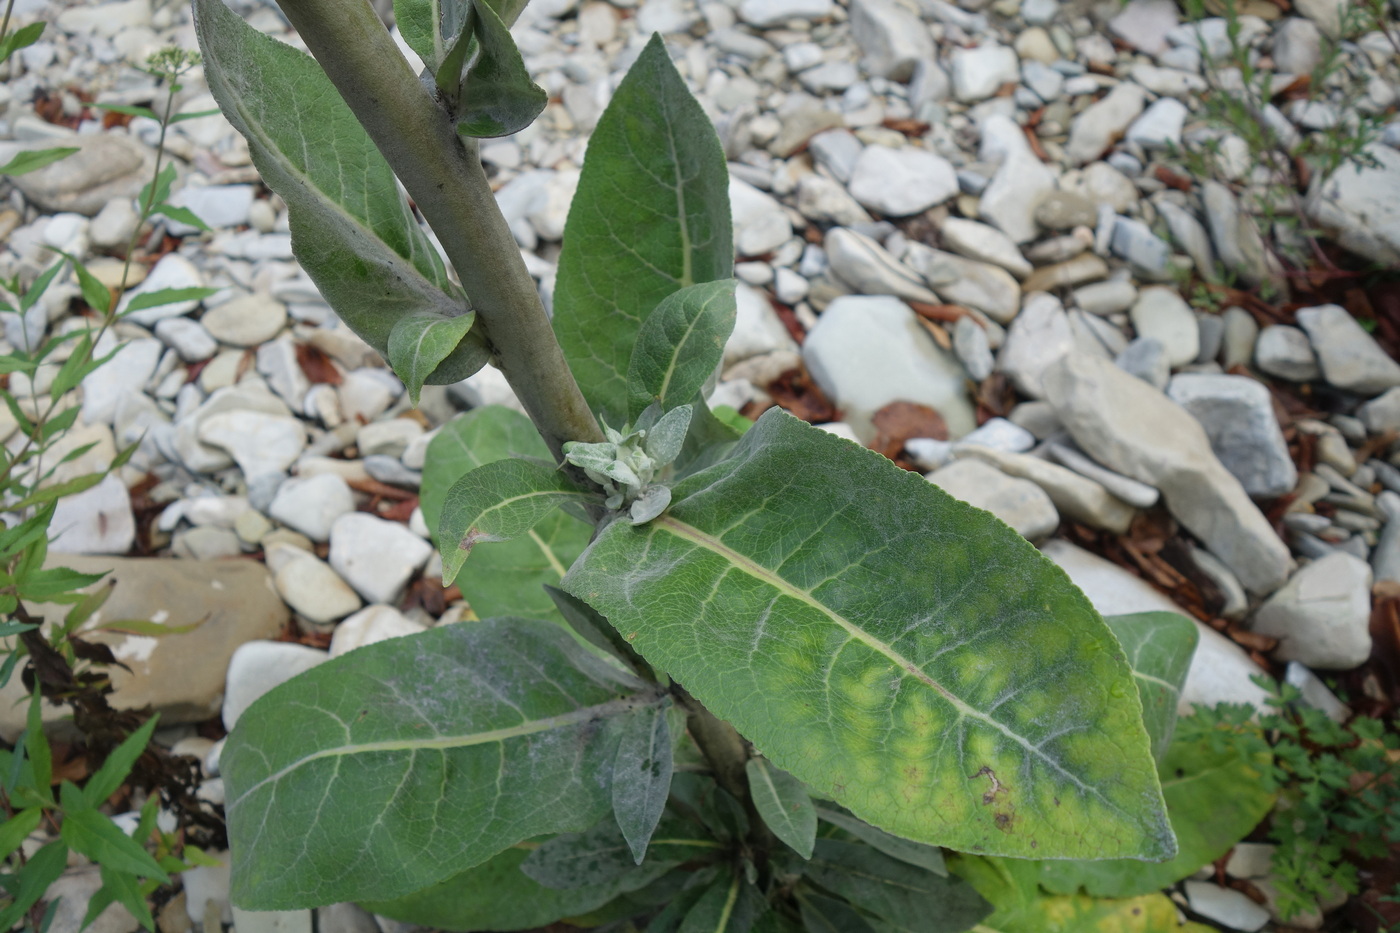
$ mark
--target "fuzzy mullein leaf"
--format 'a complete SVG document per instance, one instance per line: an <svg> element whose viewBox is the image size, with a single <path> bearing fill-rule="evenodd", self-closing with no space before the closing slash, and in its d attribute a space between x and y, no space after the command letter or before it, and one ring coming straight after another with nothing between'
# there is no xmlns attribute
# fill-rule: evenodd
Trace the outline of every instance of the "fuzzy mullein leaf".
<svg viewBox="0 0 1400 933"><path fill-rule="evenodd" d="M618 754L613 767L613 808L617 824L627 842L636 864L641 865L650 840L663 813L670 790L673 766L672 744L665 707L658 704L648 716L635 716L625 728L619 741Z"/></svg>
<svg viewBox="0 0 1400 933"><path fill-rule="evenodd" d="M350 900L389 900L411 894L486 861L512 845L543 834L582 831L611 815L611 777L621 735L635 715L648 718L666 694L589 652L557 624L518 617L437 628L363 647L331 660L274 688L243 712L221 756L231 849L258 857L233 859L232 896L251 910L278 910Z"/></svg>
<svg viewBox="0 0 1400 933"><path fill-rule="evenodd" d="M1146 612L1105 617L1105 622L1114 633L1128 657L1144 710L1144 720L1156 759L1161 760L1170 746L1177 716L1177 709L1188 671L1199 640L1196 622L1177 613L1165 612Z"/></svg>
<svg viewBox="0 0 1400 933"><path fill-rule="evenodd" d="M631 414L634 418L651 403L659 403L663 411L694 400L722 362L724 345L733 329L736 315L735 282L731 278L682 288L660 302L641 324L630 359L627 375Z"/></svg>
<svg viewBox="0 0 1400 933"><path fill-rule="evenodd" d="M385 358L390 356L388 342L394 326L403 316L431 310L448 319L462 314L470 307L461 288L452 282L436 247L418 222L391 169L321 67L307 54L262 34L218 0L194 0L195 22L210 90L231 124L247 139L252 159L263 180L286 201L294 254L321 293L345 324ZM455 372L454 358L460 354L476 360L480 348L464 342L426 380L431 383Z"/></svg>
<svg viewBox="0 0 1400 933"><path fill-rule="evenodd" d="M817 815L811 799L802 783L784 771L759 758L751 758L745 765L754 804L764 822L775 835L805 859L811 859L817 831Z"/></svg>
<svg viewBox="0 0 1400 933"><path fill-rule="evenodd" d="M389 362L395 373L404 382L413 404L417 405L423 384L467 339L476 317L473 310L451 318L432 311L420 311L406 314L395 323L388 338ZM458 365L454 370L452 382L460 381L476 372L489 361L490 353L482 340L474 340L468 346L476 350L475 356L453 358Z"/></svg>
<svg viewBox="0 0 1400 933"><path fill-rule="evenodd" d="M675 484L667 512L642 526L616 521L604 528L567 574L561 586L602 613L651 664L667 673L797 779L882 829L920 842L1028 858L1169 858L1176 852L1132 674L1118 642L1093 607L1063 573L1009 527L875 454L772 408L737 443L728 458Z"/></svg>
<svg viewBox="0 0 1400 933"><path fill-rule="evenodd" d="M645 524L662 514L669 505L671 500L671 491L667 486L657 484L647 487L638 498L633 501L630 507L628 515L631 523L635 525Z"/></svg>
<svg viewBox="0 0 1400 933"><path fill-rule="evenodd" d="M648 430L644 445L646 453L659 467L673 462L679 455L684 444L691 420L693 409L689 404L670 409Z"/></svg>
<svg viewBox="0 0 1400 933"><path fill-rule="evenodd" d="M508 541L526 534L558 507L568 501L583 503L594 501L597 496L580 490L560 471L538 463L521 459L502 459L484 465L467 473L454 484L443 503L438 534L445 585L453 582L477 542Z"/></svg>
<svg viewBox="0 0 1400 933"><path fill-rule="evenodd" d="M570 367L592 409L620 422L630 409L629 366L639 329L660 302L679 289L732 276L734 255L726 162L721 144L703 109L690 93L659 36L654 36L629 70L592 133L578 187L568 216L554 296L554 327Z"/></svg>
<svg viewBox="0 0 1400 933"><path fill-rule="evenodd" d="M483 0L471 0L473 35L477 43L476 55L461 82L456 129L463 136L487 138L513 134L529 126L543 110L548 100L548 94L531 80L521 54L508 29L491 5Z"/></svg>

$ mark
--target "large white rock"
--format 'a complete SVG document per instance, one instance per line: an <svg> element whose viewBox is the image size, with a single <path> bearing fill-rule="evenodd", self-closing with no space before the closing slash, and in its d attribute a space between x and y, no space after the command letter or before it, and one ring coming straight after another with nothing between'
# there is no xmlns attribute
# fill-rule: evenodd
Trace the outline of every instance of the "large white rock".
<svg viewBox="0 0 1400 933"><path fill-rule="evenodd" d="M1040 161L1029 149L1015 149L1008 154L982 194L978 204L979 216L1001 230L1017 244L1027 243L1038 235L1039 229L1033 216L1040 201L1056 189L1058 176L1052 167Z"/></svg>
<svg viewBox="0 0 1400 933"><path fill-rule="evenodd" d="M226 450L249 479L263 474L285 472L306 447L306 427L296 418L243 409L207 415L199 419L197 433L198 441Z"/></svg>
<svg viewBox="0 0 1400 933"><path fill-rule="evenodd" d="M371 605L348 617L337 625L329 647L330 658L337 657L354 649L398 637L420 633L427 630L425 626L409 619L392 607L384 605Z"/></svg>
<svg viewBox="0 0 1400 933"><path fill-rule="evenodd" d="M743 360L780 351L796 353L797 345L763 293L743 283L736 286L736 316L735 327L725 345L723 364L725 369ZM482 372L492 368L487 366Z"/></svg>
<svg viewBox="0 0 1400 933"><path fill-rule="evenodd" d="M329 655L324 651L293 643L269 641L250 641L239 647L234 653L229 663L222 715L225 730L231 730L250 705L273 688L327 660Z"/></svg>
<svg viewBox="0 0 1400 933"><path fill-rule="evenodd" d="M160 259L137 288L127 291L122 297L118 305L118 314L135 323L148 327L165 318L183 316L194 310L200 303L199 299L190 299L164 304L127 313L127 309L137 296L167 289L201 288L206 286L205 276L194 263L179 253L168 253Z"/></svg>
<svg viewBox="0 0 1400 933"><path fill-rule="evenodd" d="M954 93L958 100L965 102L975 102L990 97L1004 84L1017 81L1019 76L1019 62L1015 49L990 41L972 48L955 48L950 55L951 75Z"/></svg>
<svg viewBox="0 0 1400 933"><path fill-rule="evenodd" d="M126 341L106 363L89 373L82 381L83 395L82 420L90 424L97 423L112 424L119 404L124 397L141 393L157 367L164 349L162 342L152 338L139 338ZM104 356L117 347L118 342L110 330L96 343L94 357Z"/></svg>
<svg viewBox="0 0 1400 933"><path fill-rule="evenodd" d="M135 524L129 492L118 476L114 474L105 477L96 485L82 492L59 499L48 530L52 537L50 548L54 553L122 555L129 551L135 539Z"/></svg>
<svg viewBox="0 0 1400 933"><path fill-rule="evenodd" d="M1137 84L1125 81L1117 85L1101 100L1092 105L1073 120L1065 152L1073 164L1080 165L1096 160L1128 127L1143 112L1147 93Z"/></svg>
<svg viewBox="0 0 1400 933"><path fill-rule="evenodd" d="M1289 453L1274 411L1271 394L1263 384L1244 376L1184 372L1172 379L1167 390L1169 397L1188 411L1205 429L1213 450L1222 463L1241 483L1251 496L1273 498L1289 493L1297 483L1297 469Z"/></svg>
<svg viewBox="0 0 1400 933"><path fill-rule="evenodd" d="M965 391L966 373L953 355L938 346L906 304L890 296L844 296L832 301L809 333L802 349L807 367L821 388L838 406L864 443L873 439L876 433L870 419L874 413L892 401L910 401L934 407L944 419L952 437L961 437L976 426L974 409Z"/></svg>
<svg viewBox="0 0 1400 933"><path fill-rule="evenodd" d="M927 150L911 147L895 149L880 145L871 145L864 149L856 163L848 187L852 196L864 206L887 217L902 217L920 213L955 196L959 190L955 169L947 160Z"/></svg>
<svg viewBox="0 0 1400 933"><path fill-rule="evenodd" d="M728 183L736 251L739 256L760 256L771 252L786 243L792 236L793 230L783 206L768 194L733 176Z"/></svg>
<svg viewBox="0 0 1400 933"><path fill-rule="evenodd" d="M1042 378L1046 396L1078 445L1105 466L1160 489L1170 511L1239 577L1244 586L1256 593L1269 593L1284 582L1293 565L1287 548L1238 481L1217 459L1199 422L1155 388L1099 358L1077 353L1066 355L1050 365Z"/></svg>
<svg viewBox="0 0 1400 933"><path fill-rule="evenodd" d="M996 265L1008 271L1019 278L1023 278L1031 274L1033 267L1022 255L1016 244L1003 232L983 223L956 217L950 217L944 221L940 231L944 245L950 250L970 259Z"/></svg>
<svg viewBox="0 0 1400 933"><path fill-rule="evenodd" d="M1200 639L1178 702L1178 713L1189 716L1196 704L1212 706L1222 703L1247 703L1262 712L1267 710L1268 693L1249 679L1266 673L1235 643L1197 620L1197 629ZM1042 552L1063 569L1103 616L1155 611L1175 612L1186 615L1173 601L1145 581L1113 563L1061 539L1053 539L1042 546Z"/></svg>
<svg viewBox="0 0 1400 933"><path fill-rule="evenodd" d="M751 25L763 28L780 25L791 20L815 21L829 18L834 13L835 7L833 0L743 0L738 9L740 19Z"/></svg>
<svg viewBox="0 0 1400 933"><path fill-rule="evenodd" d="M432 546L402 525L365 513L356 512L344 515L335 521L331 529L329 560L332 567L370 603L392 604L397 601L410 578L426 564L433 551Z"/></svg>
<svg viewBox="0 0 1400 933"><path fill-rule="evenodd" d="M1039 292L1028 296L1021 311L1011 323L997 360L997 366L1023 395L1035 399L1044 398L1043 374L1051 364L1074 348L1074 337L1068 318L1059 299L1047 293Z"/></svg>
<svg viewBox="0 0 1400 933"><path fill-rule="evenodd" d="M1337 551L1302 568L1256 612L1251 622L1252 631L1281 639L1274 653L1279 659L1298 662L1315 669L1347 670L1363 663L1370 657L1372 641L1369 631L1371 568L1367 562L1351 554Z"/></svg>
<svg viewBox="0 0 1400 933"><path fill-rule="evenodd" d="M851 0L849 11L851 36L863 53L862 66L870 73L898 81L909 81L917 62L934 60L935 50L929 30L914 12L894 0Z"/></svg>
<svg viewBox="0 0 1400 933"><path fill-rule="evenodd" d="M1375 160L1376 167L1347 166L1313 185L1307 200L1307 209L1318 224L1335 232L1337 242L1355 253L1389 267L1400 265L1400 152L1378 142L1366 148L1366 155Z"/></svg>
<svg viewBox="0 0 1400 933"><path fill-rule="evenodd" d="M356 509L352 490L341 476L331 473L321 473L314 475L289 479L282 483L268 509L268 515L285 525L306 535L314 541L328 541L333 523L341 516Z"/></svg>
<svg viewBox="0 0 1400 933"><path fill-rule="evenodd" d="M1059 524L1059 516L1048 494L1032 481L1008 475L984 460L968 458L955 461L928 474L926 478L952 496L991 513L1031 541L1039 541L1051 534Z"/></svg>

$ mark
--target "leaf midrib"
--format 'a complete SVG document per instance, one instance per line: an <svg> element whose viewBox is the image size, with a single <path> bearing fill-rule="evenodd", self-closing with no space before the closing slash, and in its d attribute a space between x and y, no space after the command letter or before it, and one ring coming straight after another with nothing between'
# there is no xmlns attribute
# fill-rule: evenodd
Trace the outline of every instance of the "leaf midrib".
<svg viewBox="0 0 1400 933"><path fill-rule="evenodd" d="M636 710L642 698L628 697L574 710L551 717L526 721L514 726L461 735L435 736L431 738L354 743L319 750L294 761L254 784L228 805L230 811L248 799L265 785L277 782L293 772L318 760L379 752L449 750L498 743L588 721L622 714Z"/></svg>
<svg viewBox="0 0 1400 933"><path fill-rule="evenodd" d="M1085 793L1096 797L1115 810L1120 809L1099 790L1087 784L1028 740L958 697L891 646L850 622L815 598L811 592L796 586L779 575L700 530L669 515L664 515L651 522L651 528L660 529L719 556L743 572L823 614L852 638L875 651L943 697L958 712L959 717L977 720L1001 733L1060 774Z"/></svg>
<svg viewBox="0 0 1400 933"><path fill-rule="evenodd" d="M281 148L262 128L262 122L251 118L251 113L243 102L239 94L227 94L233 101L234 108L251 134L256 136L264 150L272 160L280 164L293 179L301 181L308 193L313 193L347 221L350 226L360 231L362 238L380 246L387 253L400 259L415 278L425 286L430 293L441 297L446 308L456 310L458 304L442 286L428 278L410 257L401 254L391 248L368 223L352 213L318 183L313 180L309 173L298 168L282 152ZM409 230L410 239L413 231Z"/></svg>

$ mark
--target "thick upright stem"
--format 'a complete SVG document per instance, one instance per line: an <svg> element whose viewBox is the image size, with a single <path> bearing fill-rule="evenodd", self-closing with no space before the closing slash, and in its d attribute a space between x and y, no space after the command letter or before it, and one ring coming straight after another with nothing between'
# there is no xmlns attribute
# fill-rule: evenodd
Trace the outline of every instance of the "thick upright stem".
<svg viewBox="0 0 1400 933"><path fill-rule="evenodd" d="M556 458L562 459L561 444L571 440L598 442L604 439L563 357L538 294L482 169L474 141L459 137L446 114L410 68L367 0L278 0L282 9L437 233L467 292L501 369Z"/></svg>

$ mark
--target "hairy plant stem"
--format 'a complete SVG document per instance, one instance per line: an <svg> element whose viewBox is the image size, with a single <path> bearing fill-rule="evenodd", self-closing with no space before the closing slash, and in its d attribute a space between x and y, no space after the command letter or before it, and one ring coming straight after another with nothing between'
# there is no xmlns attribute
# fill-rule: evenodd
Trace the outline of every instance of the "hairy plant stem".
<svg viewBox="0 0 1400 933"><path fill-rule="evenodd" d="M476 141L459 137L447 113L414 74L367 0L279 0L279 5L440 238L483 327L498 364L557 461L562 460L562 444L568 441L602 442L604 438L565 361L537 291L492 192L478 156Z"/></svg>

